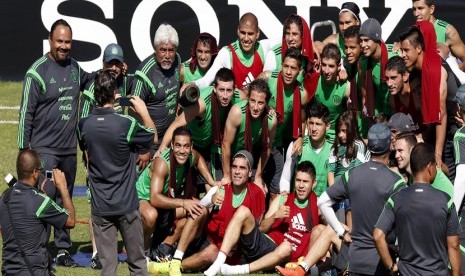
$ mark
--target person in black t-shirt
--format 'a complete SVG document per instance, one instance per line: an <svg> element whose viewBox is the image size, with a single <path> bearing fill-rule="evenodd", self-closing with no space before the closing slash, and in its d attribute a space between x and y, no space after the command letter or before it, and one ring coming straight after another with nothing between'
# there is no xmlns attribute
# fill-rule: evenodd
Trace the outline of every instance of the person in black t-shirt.
<svg viewBox="0 0 465 276"><path fill-rule="evenodd" d="M42 171L39 154L35 150L27 149L19 153L16 163L18 177L19 181L13 186L5 191L0 201L0 226L2 230L3 249L2 254L2 275L43 275L49 275L49 259L47 255L47 245L48 241L47 228L51 225L58 228L74 228L75 222L75 211L67 187L65 174L58 169L53 169L53 177L51 181L62 196L63 209L50 198L39 191L37 186ZM42 182L41 190L46 182ZM22 250L26 256L22 256Z"/></svg>
<svg viewBox="0 0 465 276"><path fill-rule="evenodd" d="M420 143L413 148L410 159L410 165L414 178L414 184L393 195L387 202L384 209L375 226L374 237L377 250L385 266L392 272L398 272L402 275L449 275L448 266L448 260L451 266L452 275L459 275L461 258L460 258L458 233L461 231L453 201L447 194L433 188L430 184L434 181L437 172L434 149L431 145ZM386 241L386 237L394 228L397 235L399 247L399 261L397 265L391 258Z"/></svg>
<svg viewBox="0 0 465 276"><path fill-rule="evenodd" d="M81 119L78 126L78 137L80 148L87 157L89 180L91 196L91 208L93 229L99 257L102 264L102 275L115 275L117 267L117 229L121 232L127 251L131 275L147 275L146 261L143 249L143 232L139 209L139 203L136 192L135 185L137 177L136 168L136 155L139 148L149 149L152 144L158 142L154 124L143 101L139 97L133 96L130 100L134 110L140 117L144 125L140 125L133 117L117 114L114 109L116 81L108 70L98 71L95 80L94 96L98 105L87 118Z"/></svg>

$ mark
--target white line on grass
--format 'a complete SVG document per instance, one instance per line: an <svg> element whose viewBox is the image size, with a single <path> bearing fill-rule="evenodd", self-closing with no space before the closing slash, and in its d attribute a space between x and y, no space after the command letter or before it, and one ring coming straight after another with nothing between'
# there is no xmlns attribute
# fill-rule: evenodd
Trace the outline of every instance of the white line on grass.
<svg viewBox="0 0 465 276"><path fill-rule="evenodd" d="M0 124L18 124L18 121L6 120L0 120Z"/></svg>
<svg viewBox="0 0 465 276"><path fill-rule="evenodd" d="M0 110L19 110L20 107L18 106L0 106Z"/></svg>

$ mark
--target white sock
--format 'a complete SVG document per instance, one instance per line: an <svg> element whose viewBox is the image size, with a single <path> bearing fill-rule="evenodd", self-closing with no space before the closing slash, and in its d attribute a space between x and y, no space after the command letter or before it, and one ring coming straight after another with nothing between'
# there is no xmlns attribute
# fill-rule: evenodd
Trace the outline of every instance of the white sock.
<svg viewBox="0 0 465 276"><path fill-rule="evenodd" d="M96 251L95 250L92 254L92 258L94 258L96 256L98 252Z"/></svg>
<svg viewBox="0 0 465 276"><path fill-rule="evenodd" d="M249 268L249 264L239 265L233 265L223 264L220 270L222 275L230 275L245 274L249 274L250 272Z"/></svg>
<svg viewBox="0 0 465 276"><path fill-rule="evenodd" d="M184 252L180 251L181 250L176 250L173 256L173 260L174 259L182 260L183 258Z"/></svg>
<svg viewBox="0 0 465 276"><path fill-rule="evenodd" d="M225 252L219 251L218 255L215 261L204 273L204 275L209 276L213 276L219 273L220 271L221 266L224 264L227 257L228 256L224 253Z"/></svg>

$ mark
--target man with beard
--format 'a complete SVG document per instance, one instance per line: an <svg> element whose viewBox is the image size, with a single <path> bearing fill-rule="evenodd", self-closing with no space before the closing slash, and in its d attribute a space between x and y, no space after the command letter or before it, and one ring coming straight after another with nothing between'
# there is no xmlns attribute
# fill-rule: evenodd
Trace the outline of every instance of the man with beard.
<svg viewBox="0 0 465 276"><path fill-rule="evenodd" d="M37 152L28 148L20 152L17 157L16 166L19 181L4 192L0 200L0 226L2 230L3 249L2 256L2 275L49 275L49 260L47 256L47 243L48 239L47 228L52 225L58 228L74 228L75 222L75 213L73 204L70 197L64 173L58 169L53 169L53 177L51 181L62 196L63 208L59 206L49 197L39 192L38 185L42 169L40 158ZM43 187L44 181L40 186Z"/></svg>
<svg viewBox="0 0 465 276"><path fill-rule="evenodd" d="M271 152L271 148L274 139L277 123L276 117L269 113L269 108L268 104L271 96L268 84L262 79L256 79L249 84L247 88L249 91L249 100L240 102L232 107L227 117L222 145L222 160L223 176L222 183L228 183L231 181L230 166L231 154L233 157L238 150L245 149L250 152L255 156L259 156L259 159L254 177L258 186L262 183L263 172ZM263 184L262 189L267 190L266 184Z"/></svg>
<svg viewBox="0 0 465 276"><path fill-rule="evenodd" d="M119 97L125 97L131 92L131 88L133 79L133 75L126 74L127 69L124 60L124 56L122 48L117 44L111 43L105 48L103 56L103 70L109 70L113 75L116 80L117 84L117 89L115 106L120 114L124 114L124 107L120 107L119 102ZM81 104L81 118L87 117L90 113L93 107L97 105L94 95L94 89L95 85L93 81L87 86L82 95Z"/></svg>
<svg viewBox="0 0 465 276"><path fill-rule="evenodd" d="M175 119L178 102L178 93L180 86L180 72L182 64L179 56L176 51L179 45L178 33L170 24L161 24L155 33L154 42L154 46L155 52L144 60L139 66L135 73L135 78L133 88L133 95L138 96L145 102L149 111L150 115L156 126L159 139L162 140L165 133L168 128ZM153 145L149 157L147 153L144 157L145 160L152 156L158 148L158 145Z"/></svg>
<svg viewBox="0 0 465 276"><path fill-rule="evenodd" d="M50 51L35 62L28 70L25 77L21 104L19 113L18 146L20 151L31 148L37 151L40 157L44 170L51 170L56 167L65 173L69 194L72 195L76 173L77 159L76 155L77 151L76 132L80 91L84 90L85 85L92 80L92 76L81 69L77 62L69 56L72 45L72 30L69 24L63 19L59 19L52 24L48 39L50 47ZM76 267L77 263L73 260L67 251L72 245L69 230L54 228L54 241L58 250L57 261L58 266ZM56 192L55 186L47 181L44 189L47 195L56 200L58 204L62 205L62 195ZM44 171L41 175L41 182L45 177Z"/></svg>
<svg viewBox="0 0 465 276"><path fill-rule="evenodd" d="M220 180L222 176L221 167L221 159L219 156L219 151L222 142L225 122L229 111L233 105L240 102L241 98L247 98L239 90L235 89L235 82L233 73L230 69L222 68L216 74L213 86L201 89L200 93L200 97L196 103L188 107L184 107L182 112L170 126L167 130L157 154L159 154L169 146L174 130L181 126L187 126L192 133L192 140L194 149L200 153L215 172L214 178ZM205 179L198 179L197 184L206 184Z"/></svg>

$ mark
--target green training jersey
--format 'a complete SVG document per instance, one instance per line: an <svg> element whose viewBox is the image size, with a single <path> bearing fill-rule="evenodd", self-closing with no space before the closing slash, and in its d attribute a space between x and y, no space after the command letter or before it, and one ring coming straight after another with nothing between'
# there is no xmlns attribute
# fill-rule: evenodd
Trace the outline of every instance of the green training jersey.
<svg viewBox="0 0 465 276"><path fill-rule="evenodd" d="M293 103L294 95L294 90L288 89L284 89L284 122L278 122L275 136L273 144L273 147L282 147L287 145L284 145L292 140L293 118L293 109L302 107L294 107ZM279 71L273 71L268 81L269 86L271 93L271 97L268 105L276 110L277 93L277 89L278 77ZM300 92L301 98L304 97L305 92L302 85L300 87Z"/></svg>
<svg viewBox="0 0 465 276"><path fill-rule="evenodd" d="M326 136L329 142L333 143L335 138L336 133L335 128L335 123L338 116L347 110L346 101L347 81L343 83L337 82L330 84L325 82L324 78L320 76L314 98L315 101L320 103L324 105L328 108L330 115L330 129L326 132Z"/></svg>
<svg viewBox="0 0 465 276"><path fill-rule="evenodd" d="M203 77L206 73L206 72L201 71L197 65L194 72L191 72L191 71L189 67L190 63L190 59L182 63L184 74L183 84L184 83L189 83L197 80Z"/></svg>
<svg viewBox="0 0 465 276"><path fill-rule="evenodd" d="M271 49L273 52L275 56L276 68L273 70L276 71L281 71L282 67L282 44L277 44ZM298 80L299 84L303 84L305 70L302 70L297 77L297 82ZM307 64L307 60L308 59L304 58L302 60L302 68L306 68Z"/></svg>
<svg viewBox="0 0 465 276"><path fill-rule="evenodd" d="M192 134L192 138L193 144L197 147L205 149L209 147L213 144L212 117L212 107L211 103L212 97L215 97L212 86L209 86L200 90L200 98L204 101L205 105L205 112L202 118L196 118L188 123L187 127L191 130ZM230 104L231 106L241 101L240 98L240 92L236 89ZM220 106L219 108L220 118L221 122L225 121L227 115L227 109Z"/></svg>
<svg viewBox="0 0 465 276"><path fill-rule="evenodd" d="M447 28L450 24L448 22L438 19L437 18L434 24L433 24L435 31L437 39L437 42L445 44L446 42L446 32Z"/></svg>
<svg viewBox="0 0 465 276"><path fill-rule="evenodd" d="M254 50L251 54L247 54L242 51L240 47L240 43L238 39L232 43L233 48L236 49L240 49L235 51L238 57L242 64L248 67L250 67L254 61L254 56L255 52ZM260 57L263 64L264 64L265 60L265 54L262 46L258 41L257 43L256 50L258 53ZM231 60L231 65L232 63L232 54L229 50L228 46L224 46L224 47L228 48Z"/></svg>
<svg viewBox="0 0 465 276"><path fill-rule="evenodd" d="M298 164L299 164L305 161L309 161L315 166L316 172L316 176L315 180L318 181L312 191L319 197L326 189L328 185L327 180L327 174L328 162L332 147L332 143L326 140L322 148L316 150L312 147L309 135L303 138L302 152L298 159Z"/></svg>
<svg viewBox="0 0 465 276"><path fill-rule="evenodd" d="M236 104L241 110L241 124L239 128L236 133L234 141L231 147L231 157L240 150L245 149L245 140L246 114L246 108L248 104L248 100L244 100L237 104ZM260 145L262 141L262 120L260 119L255 120L251 118L251 127L252 145ZM268 129L270 129L273 121L274 115L268 114Z"/></svg>
<svg viewBox="0 0 465 276"><path fill-rule="evenodd" d="M150 173L151 165L148 165L144 170L139 177L136 183L136 188L139 200L150 200L150 186L151 180ZM185 180L185 175L187 166L193 166L194 162L194 157L191 152L188 162L182 166L178 166L176 169L176 185L177 191L184 186ZM171 169L170 164L170 157L171 149L167 148L156 158L160 158L166 162L168 168L168 172L165 180L162 192L163 195L168 196L169 194L170 173ZM170 195L174 197L173 193Z"/></svg>

